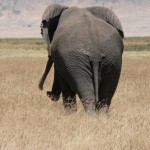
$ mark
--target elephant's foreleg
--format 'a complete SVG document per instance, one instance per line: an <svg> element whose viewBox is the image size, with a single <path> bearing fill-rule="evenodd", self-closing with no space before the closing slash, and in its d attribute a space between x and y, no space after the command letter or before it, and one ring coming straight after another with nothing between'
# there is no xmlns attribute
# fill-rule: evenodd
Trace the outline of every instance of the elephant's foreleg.
<svg viewBox="0 0 150 150"><path fill-rule="evenodd" d="M62 79L60 79L61 86L62 90L63 102L64 107L66 110L75 111L77 110L76 97L76 93L73 91L72 90L69 86L67 82L66 82Z"/></svg>
<svg viewBox="0 0 150 150"><path fill-rule="evenodd" d="M59 79L58 74L55 68L54 72L55 70L54 75L54 81L53 82L52 91L47 91L47 96L50 97L52 101L58 101L61 93L61 87Z"/></svg>
<svg viewBox="0 0 150 150"><path fill-rule="evenodd" d="M76 111L77 109L76 98L75 94L70 95L72 94L67 95L69 94L64 94L63 92L63 104L65 109L67 110Z"/></svg>

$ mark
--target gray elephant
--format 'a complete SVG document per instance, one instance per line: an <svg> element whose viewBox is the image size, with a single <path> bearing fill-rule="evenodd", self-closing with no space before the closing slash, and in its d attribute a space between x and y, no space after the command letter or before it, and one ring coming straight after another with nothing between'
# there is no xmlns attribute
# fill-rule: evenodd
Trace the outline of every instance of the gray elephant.
<svg viewBox="0 0 150 150"><path fill-rule="evenodd" d="M48 54L49 58L45 69L44 70L39 83L39 88L42 89L45 80L54 61L55 74L53 86L51 92L48 92L49 97L53 100L58 100L62 91L63 103L65 108L70 108L76 111L76 93L81 100L86 111L96 111L103 107L109 108L113 96L117 87L120 75L122 62L123 44L123 39L124 35L122 27L120 22L116 15L110 10L106 8L102 7L97 7L79 8L75 7L67 8L69 7L54 4L47 7L43 15L42 19L41 32L43 37L46 41L48 46Z"/></svg>

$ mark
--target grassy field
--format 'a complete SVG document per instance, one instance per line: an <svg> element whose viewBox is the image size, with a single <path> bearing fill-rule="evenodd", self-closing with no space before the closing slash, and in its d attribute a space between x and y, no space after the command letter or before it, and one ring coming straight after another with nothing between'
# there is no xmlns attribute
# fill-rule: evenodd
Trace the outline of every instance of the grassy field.
<svg viewBox="0 0 150 150"><path fill-rule="evenodd" d="M150 38L127 38L125 41L125 51L123 55L123 66L120 81L108 114L101 112L93 116L86 114L79 99L78 100L78 111L73 114L69 114L64 111L61 100L56 103L51 101L46 95L46 91L50 89L53 81L53 69L49 74L42 92L38 90L38 81L47 60L46 44L40 39L1 39L0 42L0 150L149 150L150 148L150 66Z"/></svg>

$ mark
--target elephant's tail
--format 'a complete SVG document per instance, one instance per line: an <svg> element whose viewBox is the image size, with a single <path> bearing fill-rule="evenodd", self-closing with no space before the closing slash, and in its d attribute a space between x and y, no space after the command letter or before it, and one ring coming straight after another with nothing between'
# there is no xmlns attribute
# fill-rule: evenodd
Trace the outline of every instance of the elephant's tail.
<svg viewBox="0 0 150 150"><path fill-rule="evenodd" d="M93 71L94 83L94 87L96 102L100 99L98 98L99 96L98 97L99 83L99 78L98 80L99 76L99 70L101 62L99 61L95 61L91 64L93 64Z"/></svg>

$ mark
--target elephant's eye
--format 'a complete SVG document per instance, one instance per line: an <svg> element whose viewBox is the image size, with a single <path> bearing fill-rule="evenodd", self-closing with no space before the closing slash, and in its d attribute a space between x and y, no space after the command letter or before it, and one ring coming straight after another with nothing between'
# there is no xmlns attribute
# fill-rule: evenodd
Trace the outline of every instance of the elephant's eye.
<svg viewBox="0 0 150 150"><path fill-rule="evenodd" d="M45 28L46 28L47 24L46 20L43 20L42 23L42 27Z"/></svg>

